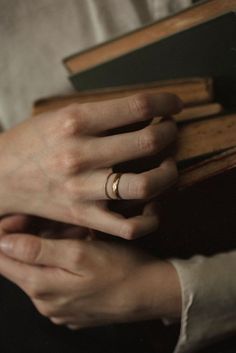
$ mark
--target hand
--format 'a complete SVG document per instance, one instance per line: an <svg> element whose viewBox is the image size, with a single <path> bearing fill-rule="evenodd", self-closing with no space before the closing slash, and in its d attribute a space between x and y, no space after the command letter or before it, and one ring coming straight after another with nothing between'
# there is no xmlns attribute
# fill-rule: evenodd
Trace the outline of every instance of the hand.
<svg viewBox="0 0 236 353"><path fill-rule="evenodd" d="M140 95L111 101L96 103L76 104L57 111L31 118L0 136L0 146L1 150L0 161L1 166L0 175L0 214L17 213L26 213L74 224L84 226L129 239L152 232L158 225L157 213L152 211L152 206L148 205L143 209L143 214L135 217L126 218L107 209L107 196L105 192L105 185L114 165L122 162L156 154L173 142L176 137L176 127L172 120L165 120L158 124L149 125L140 130L121 134L111 134L111 130L117 127L143 121L150 121L153 117L177 113L181 107L180 102L176 96L168 94L153 96ZM166 160L157 168L140 174L126 173L121 176L119 187L119 194L124 199L137 199L148 200L158 195L175 182L177 176L176 165L172 160ZM108 179L107 190L109 195L113 196L111 187L114 175Z"/></svg>
<svg viewBox="0 0 236 353"><path fill-rule="evenodd" d="M0 219L0 237L8 234L19 233L29 233L33 232L35 235L45 238L58 238L56 237L83 239L90 239L95 238L95 232L86 228L80 226L76 226L63 223L38 217L31 216L20 214L11 215L5 216Z"/></svg>
<svg viewBox="0 0 236 353"><path fill-rule="evenodd" d="M128 245L112 241L106 242L94 240L60 239L45 239L26 234L15 234L2 237L0 241L0 247L5 254L0 254L0 273L15 283L27 293L38 310L56 324L62 324L74 329L132 321L137 321L164 317L169 318L179 318L181 310L181 296L178 276L170 263L158 260Z"/></svg>

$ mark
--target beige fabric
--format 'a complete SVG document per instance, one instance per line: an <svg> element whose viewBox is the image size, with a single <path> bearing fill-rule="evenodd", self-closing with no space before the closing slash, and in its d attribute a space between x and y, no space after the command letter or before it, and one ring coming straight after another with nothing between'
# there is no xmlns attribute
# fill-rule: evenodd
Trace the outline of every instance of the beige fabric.
<svg viewBox="0 0 236 353"><path fill-rule="evenodd" d="M210 257L196 256L189 260L178 260L176 259L171 261L178 273L181 282L182 292L182 308L181 331L180 338L174 353L193 353L210 344L230 335L236 334L236 312L235 308L236 294L236 281L234 276L236 265L236 251L231 252L217 255Z"/></svg>
<svg viewBox="0 0 236 353"><path fill-rule="evenodd" d="M82 50L92 45L134 29L144 24L178 10L188 5L190 0L90 0L0 0L0 46L1 50L0 61L0 118L5 128L9 127L30 115L31 105L33 101L40 97L67 92L72 89L67 77L66 71L62 64L62 59L78 50Z"/></svg>

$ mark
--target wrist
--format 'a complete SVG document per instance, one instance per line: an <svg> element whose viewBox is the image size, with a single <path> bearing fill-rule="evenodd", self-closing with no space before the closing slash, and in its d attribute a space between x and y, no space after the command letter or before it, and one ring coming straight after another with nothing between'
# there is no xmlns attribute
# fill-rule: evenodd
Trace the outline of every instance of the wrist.
<svg viewBox="0 0 236 353"><path fill-rule="evenodd" d="M155 260L152 262L144 266L141 272L138 280L139 284L136 297L133 302L135 306L134 311L140 314L140 320L160 319L164 318L169 319L179 320L181 316L182 305L181 290L180 283L177 272L172 264L166 261Z"/></svg>

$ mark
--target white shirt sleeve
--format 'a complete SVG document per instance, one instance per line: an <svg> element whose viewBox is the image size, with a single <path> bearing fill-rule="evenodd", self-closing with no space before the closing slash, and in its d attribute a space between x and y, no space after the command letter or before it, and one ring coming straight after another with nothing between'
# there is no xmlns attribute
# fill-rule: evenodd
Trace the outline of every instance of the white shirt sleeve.
<svg viewBox="0 0 236 353"><path fill-rule="evenodd" d="M235 274L236 268L236 251L220 254L210 257L196 256L188 260L171 259L170 261L176 269L180 279L182 294L182 312L180 336L176 347L174 353L192 353L213 343L229 335L236 334L236 278Z"/></svg>

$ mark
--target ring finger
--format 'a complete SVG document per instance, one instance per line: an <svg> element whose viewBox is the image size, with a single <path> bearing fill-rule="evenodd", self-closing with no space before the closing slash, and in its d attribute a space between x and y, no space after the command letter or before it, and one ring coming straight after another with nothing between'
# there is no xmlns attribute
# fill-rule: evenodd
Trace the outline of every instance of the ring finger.
<svg viewBox="0 0 236 353"><path fill-rule="evenodd" d="M82 200L100 200L115 199L119 198L128 200L137 199L143 200L155 197L160 194L172 185L174 184L177 178L177 172L176 163L171 159L166 159L159 167L146 172L137 174L133 173L126 173L118 175L117 173L112 173L112 169L102 169L89 174L84 173L83 175L72 177L66 185L66 188L75 199Z"/></svg>

